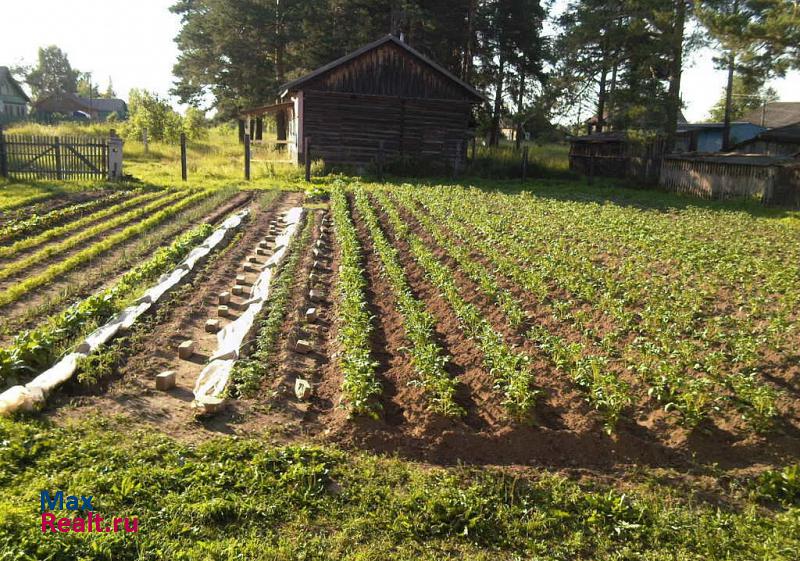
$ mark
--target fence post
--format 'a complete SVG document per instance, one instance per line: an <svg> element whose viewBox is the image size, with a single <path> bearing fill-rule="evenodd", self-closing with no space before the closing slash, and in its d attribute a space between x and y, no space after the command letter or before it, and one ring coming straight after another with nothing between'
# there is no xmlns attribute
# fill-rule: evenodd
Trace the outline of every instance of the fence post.
<svg viewBox="0 0 800 561"><path fill-rule="evenodd" d="M310 183L311 179L311 166L310 151L310 147L311 137L305 137L304 142L304 155L305 177L305 181Z"/></svg>
<svg viewBox="0 0 800 561"><path fill-rule="evenodd" d="M8 177L8 160L6 147L5 138L2 125L0 125L0 176L6 178Z"/></svg>
<svg viewBox="0 0 800 561"><path fill-rule="evenodd" d="M116 180L122 178L123 152L123 140L117 136L115 129L110 129L109 139L107 143L107 166L108 178L111 180Z"/></svg>
<svg viewBox="0 0 800 561"><path fill-rule="evenodd" d="M522 182L526 181L527 177L528 165L528 153L529 147L524 145L522 153L522 163L521 176Z"/></svg>
<svg viewBox="0 0 800 561"><path fill-rule="evenodd" d="M54 142L55 153L56 167L56 175L58 180L63 180L62 160L61 155L61 146L59 137L55 137Z"/></svg>
<svg viewBox="0 0 800 561"><path fill-rule="evenodd" d="M245 179L249 181L251 177L251 140L250 135L246 133L244 136L244 173Z"/></svg>
<svg viewBox="0 0 800 561"><path fill-rule="evenodd" d="M185 133L181 133L180 136L181 162L181 172L182 180L185 181L187 180L187 165L186 142L186 137Z"/></svg>

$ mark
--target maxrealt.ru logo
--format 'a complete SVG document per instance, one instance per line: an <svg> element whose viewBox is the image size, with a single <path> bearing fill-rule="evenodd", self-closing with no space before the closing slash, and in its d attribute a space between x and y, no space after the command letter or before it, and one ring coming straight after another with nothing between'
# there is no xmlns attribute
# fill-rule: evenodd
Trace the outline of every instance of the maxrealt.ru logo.
<svg viewBox="0 0 800 561"><path fill-rule="evenodd" d="M83 496L65 495L63 491L57 491L52 497L48 491L41 491L40 495L41 505L41 526L42 532L58 532L65 533L74 532L78 533L89 532L119 532L134 533L138 531L138 517L115 518L111 519L104 524L104 518L94 512L93 496ZM56 510L72 512L80 512L86 515L85 517L58 517L49 510Z"/></svg>

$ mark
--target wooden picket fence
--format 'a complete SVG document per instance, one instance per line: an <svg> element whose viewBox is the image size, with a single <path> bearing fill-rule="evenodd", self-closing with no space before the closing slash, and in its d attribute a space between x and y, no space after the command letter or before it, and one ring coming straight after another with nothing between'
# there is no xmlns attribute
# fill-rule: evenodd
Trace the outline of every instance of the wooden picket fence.
<svg viewBox="0 0 800 561"><path fill-rule="evenodd" d="M44 136L3 134L0 130L0 176L16 179L53 179L58 180L107 178L109 174L109 144L107 139L72 136L50 137Z"/></svg>

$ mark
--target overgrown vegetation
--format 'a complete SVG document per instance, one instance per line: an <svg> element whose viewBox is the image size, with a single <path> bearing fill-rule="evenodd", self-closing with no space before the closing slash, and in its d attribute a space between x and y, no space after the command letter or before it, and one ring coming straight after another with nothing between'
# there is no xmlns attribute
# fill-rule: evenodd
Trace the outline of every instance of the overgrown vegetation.
<svg viewBox="0 0 800 561"><path fill-rule="evenodd" d="M769 512L746 492L730 494L728 506L718 506L690 496L657 479L631 485L625 493L597 484L578 484L544 470L533 475L474 468L422 468L411 463L323 447L299 445L276 447L257 439L216 438L193 447L154 432L132 428L126 420L95 417L59 428L36 422L0 419L0 550L7 559L50 559L179 560L369 559L584 560L645 559L656 561L749 560L794 561L800 542L800 510L795 506ZM40 527L39 494L42 489L92 495L100 516L137 516L139 533L42 534Z"/></svg>

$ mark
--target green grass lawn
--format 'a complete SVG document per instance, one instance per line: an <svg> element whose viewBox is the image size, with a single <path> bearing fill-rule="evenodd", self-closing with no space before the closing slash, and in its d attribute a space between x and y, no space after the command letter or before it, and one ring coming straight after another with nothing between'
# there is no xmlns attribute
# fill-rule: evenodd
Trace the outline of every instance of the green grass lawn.
<svg viewBox="0 0 800 561"><path fill-rule="evenodd" d="M730 481L722 473L706 476L707 489L689 489L669 470L644 470L627 474L624 489L596 483L580 483L548 470L506 470L466 467L434 468L396 459L315 446L272 444L268 437L247 439L220 437L192 447L163 435L137 429L126 419L88 418L62 428L27 420L0 420L0 559L206 560L211 559L377 559L516 559L795 560L800 543L800 508L769 501L763 481ZM138 517L138 533L41 534L40 490L76 495L93 495L94 510L106 519L116 516Z"/></svg>

